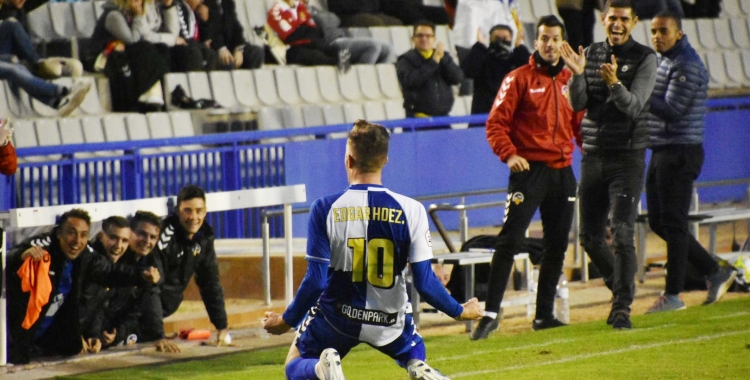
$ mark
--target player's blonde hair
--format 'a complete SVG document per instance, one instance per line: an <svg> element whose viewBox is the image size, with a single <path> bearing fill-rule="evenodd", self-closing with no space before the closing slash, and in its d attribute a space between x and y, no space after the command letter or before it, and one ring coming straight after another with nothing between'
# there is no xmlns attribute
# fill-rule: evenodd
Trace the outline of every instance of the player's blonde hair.
<svg viewBox="0 0 750 380"><path fill-rule="evenodd" d="M361 119L355 122L353 127L348 136L348 143L355 158L355 166L361 173L373 173L379 171L386 164L388 153L390 136L387 130L384 126L377 124L373 124Z"/></svg>

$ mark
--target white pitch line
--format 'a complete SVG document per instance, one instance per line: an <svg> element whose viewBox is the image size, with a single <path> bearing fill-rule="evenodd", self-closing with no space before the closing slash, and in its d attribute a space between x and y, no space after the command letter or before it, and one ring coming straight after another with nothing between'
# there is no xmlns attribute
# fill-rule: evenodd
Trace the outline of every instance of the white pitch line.
<svg viewBox="0 0 750 380"><path fill-rule="evenodd" d="M645 328L640 328L622 331L622 332L627 333L637 333L647 331L655 330L672 327L677 325L675 323L672 323L668 324L651 327Z"/></svg>
<svg viewBox="0 0 750 380"><path fill-rule="evenodd" d="M712 319L710 320L717 319L724 319L737 317L742 316L750 315L750 312L739 312L737 313L729 314L716 316L708 318L706 319Z"/></svg>
<svg viewBox="0 0 750 380"><path fill-rule="evenodd" d="M747 330L728 332L710 335L705 335L687 339L678 340L640 345L636 345L620 349L573 356L556 360L544 362L537 362L528 364L511 366L499 369L491 369L478 371L464 372L450 375L451 378L457 378L516 370L563 363L603 356L612 355L655 348L670 345L689 343L716 339L730 336L750 333L750 329Z"/></svg>
<svg viewBox="0 0 750 380"><path fill-rule="evenodd" d="M452 360L457 360L474 357L477 355L488 353L495 353L507 351L514 351L531 348L535 348L548 346L553 344L562 343L567 343L572 342L578 339L561 339L559 340L555 340L542 343L524 345L524 346L509 347L502 349L496 350L492 350L472 351L470 354L454 356L433 358L428 358L428 362L432 363L434 362Z"/></svg>

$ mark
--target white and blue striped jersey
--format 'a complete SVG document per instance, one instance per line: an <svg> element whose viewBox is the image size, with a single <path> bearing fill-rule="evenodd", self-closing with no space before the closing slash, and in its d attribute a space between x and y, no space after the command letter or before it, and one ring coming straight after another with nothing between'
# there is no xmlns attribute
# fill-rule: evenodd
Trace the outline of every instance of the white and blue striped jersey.
<svg viewBox="0 0 750 380"><path fill-rule="evenodd" d="M339 332L375 346L382 346L391 342L399 336L404 328L405 316L409 304L404 275L407 263L414 263L431 259L433 254L426 212L423 206L415 200L393 192L379 185L352 185L346 191L319 199L313 203L310 215L308 237L307 260L328 264L328 286L319 299L319 307L329 324Z"/></svg>

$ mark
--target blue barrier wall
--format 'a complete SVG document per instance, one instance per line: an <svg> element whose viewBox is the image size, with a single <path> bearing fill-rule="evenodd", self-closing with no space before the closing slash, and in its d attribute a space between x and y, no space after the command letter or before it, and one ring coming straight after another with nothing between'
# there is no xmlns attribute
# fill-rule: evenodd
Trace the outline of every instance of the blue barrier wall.
<svg viewBox="0 0 750 380"><path fill-rule="evenodd" d="M318 197L344 189L347 184L343 164L346 139L326 139L327 134L349 130L349 124L323 127L219 134L185 138L18 149L19 156L62 155L62 160L22 163L15 177L0 180L1 209L172 195L184 184L197 183L210 192L294 184L306 184L308 203L297 207L307 206ZM403 133L393 133L389 159L384 174L385 185L397 192L414 197L503 188L507 186L508 168L490 151L483 128L457 129L434 129L435 126L457 123L482 123L486 115L388 121L383 123L389 127L404 127ZM699 182L732 179L750 178L750 136L746 122L750 117L750 98L710 100L706 131L706 161ZM210 221L222 237L259 236L259 210L246 210L225 215L211 215ZM701 188L701 202L714 202L746 199L747 185ZM469 211L469 219L472 226L500 225L502 215L500 208ZM276 144L245 144L272 138L290 138L301 134L319 137L311 140ZM305 236L307 215L296 215L294 219L295 236ZM505 200L503 193L466 198L469 203ZM457 229L457 215L441 216L447 229ZM172 148L203 143L204 149L188 152ZM86 155L81 152L119 151L115 156ZM443 202L458 203L460 198L429 200L424 205ZM580 151L574 155L574 172L579 176ZM272 234L280 234L280 224L277 217L272 223ZM143 153L158 147L160 152Z"/></svg>

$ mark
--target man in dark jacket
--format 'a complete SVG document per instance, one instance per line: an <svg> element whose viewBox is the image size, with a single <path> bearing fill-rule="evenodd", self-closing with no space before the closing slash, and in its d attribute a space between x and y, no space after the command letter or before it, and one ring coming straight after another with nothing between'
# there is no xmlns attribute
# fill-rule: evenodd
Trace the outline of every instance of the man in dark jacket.
<svg viewBox="0 0 750 380"><path fill-rule="evenodd" d="M576 180L572 169L573 137L577 136L581 118L566 101L568 90L566 83L572 75L560 58L560 50L565 34L564 25L555 15L541 17L537 25L537 34L534 44L536 51L527 64L509 73L503 83L486 124L487 139L493 151L510 169L508 195L502 227L495 248L489 277L488 294L484 315L471 336L472 340L484 339L499 326L500 307L514 264L514 256L521 251L529 224L536 211L540 212L544 229L544 248L539 276L535 319L531 327L536 330L566 326L553 316L553 304L568 245L568 237L574 214L576 195Z"/></svg>
<svg viewBox="0 0 750 380"><path fill-rule="evenodd" d="M648 127L645 119L648 114L648 100L653 90L656 76L656 57L653 50L634 41L630 34L638 20L630 0L608 0L602 15L602 21L607 37L606 41L592 44L585 50L580 46L576 52L567 42L563 47L562 56L574 75L570 85L570 101L574 111L587 110L582 124L583 146L584 153L581 166L581 181L579 190L581 217L581 243L605 279L605 283L612 289L614 297L612 309L608 322L616 329L631 329L630 308L635 292L634 278L637 268L634 241L634 226L642 187L645 162L645 150L648 144ZM614 256L605 240L607 221L611 208Z"/></svg>
<svg viewBox="0 0 750 380"><path fill-rule="evenodd" d="M249 43L245 40L243 28L239 21L234 0L205 0L204 6L197 7L196 13L200 19L200 39L217 52L219 67L226 69L257 69L263 64L265 54L263 48Z"/></svg>
<svg viewBox="0 0 750 380"><path fill-rule="evenodd" d="M459 84L463 78L463 73L453 60L450 55L445 53L445 48L442 42L435 43L435 25L430 22L422 21L414 26L412 39L415 45L415 49L410 50L399 57L396 66L398 78L401 85L404 97L404 106L407 117L446 116L452 108L454 101L453 90L451 86Z"/></svg>
<svg viewBox="0 0 750 380"><path fill-rule="evenodd" d="M83 335L89 346L96 352L110 344L111 332L103 332L102 320L107 304L113 293L124 288L108 288L92 281L88 281L83 284L83 289L79 301L80 322ZM94 251L110 260L113 264L117 265L118 261L127 250L131 234L131 230L127 220L120 216L112 216L102 221L102 229L90 244Z"/></svg>
<svg viewBox="0 0 750 380"><path fill-rule="evenodd" d="M75 355L90 348L83 339L80 325L78 300L84 281L95 281L105 286L125 286L159 282L159 272L154 266L145 271L132 267L115 267L111 261L93 251L88 245L90 218L86 210L74 209L61 215L59 224L48 234L33 237L12 248L7 273L15 274L7 278L8 303L9 359L12 364L28 363L33 357L52 355ZM27 281L21 278L31 274L35 275L38 285L31 290L38 302L29 305L30 294L22 290L22 284ZM40 271L28 268L41 267ZM50 298L43 302L45 294Z"/></svg>
<svg viewBox="0 0 750 380"><path fill-rule="evenodd" d="M512 30L506 25L498 24L489 31L489 47L486 38L480 29L477 34L478 41L474 44L465 60L460 64L465 76L474 80L471 114L484 114L490 111L503 79L509 72L528 63L531 53L522 43L524 36L521 28L513 45Z"/></svg>
<svg viewBox="0 0 750 380"><path fill-rule="evenodd" d="M156 261L159 268L163 270L163 279L159 286L160 294L160 302L151 302L148 313L156 313L164 318L174 313L182 302L184 292L193 275L212 324L217 328L217 345L229 343L227 318L223 290L220 283L218 263L214 247L214 231L205 221L207 209L205 191L198 186L188 185L180 190L177 197L176 213L164 220L157 247L151 254Z"/></svg>
<svg viewBox="0 0 750 380"><path fill-rule="evenodd" d="M650 115L649 120L651 157L646 179L646 186L649 222L651 229L667 243L668 270L666 276L666 290L647 312L671 311L684 309L685 305L679 296L684 289L688 262L706 277L709 285L709 293L705 304L716 302L734 281L737 272L731 267L722 267L701 245L690 232L688 217L692 198L693 182L699 176L704 160L703 142L708 80L706 68L682 31L680 17L664 11L652 19L651 33L655 48L661 56L657 70L656 84L650 99Z"/></svg>

